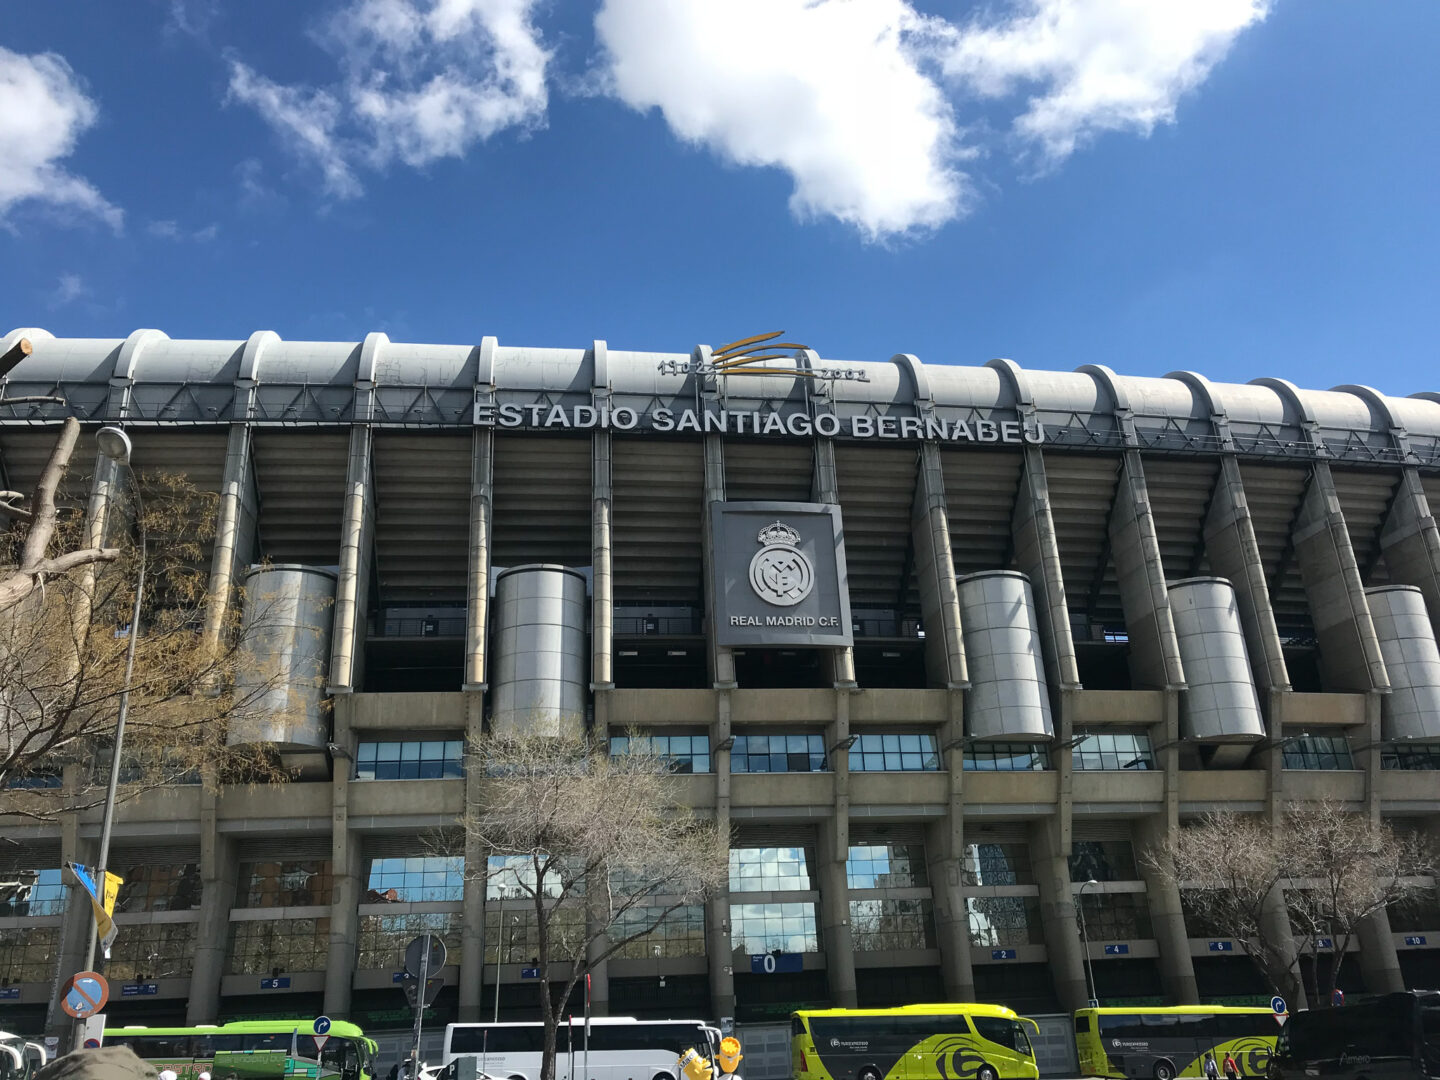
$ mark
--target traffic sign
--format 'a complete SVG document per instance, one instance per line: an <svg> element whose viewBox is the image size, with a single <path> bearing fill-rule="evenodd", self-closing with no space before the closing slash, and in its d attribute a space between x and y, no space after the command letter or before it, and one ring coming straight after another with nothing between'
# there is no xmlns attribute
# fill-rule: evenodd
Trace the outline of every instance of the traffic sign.
<svg viewBox="0 0 1440 1080"><path fill-rule="evenodd" d="M1339 987L1332 990L1332 1006L1337 1007L1343 1006L1344 1002L1344 992Z"/></svg>
<svg viewBox="0 0 1440 1080"><path fill-rule="evenodd" d="M407 974L402 983L402 987L406 995L408 1003L413 1007L418 1007L419 985L419 980ZM432 976L426 980L424 1003L427 1006L433 1003L444 984L444 979L440 976Z"/></svg>
<svg viewBox="0 0 1440 1080"><path fill-rule="evenodd" d="M321 1034L316 1034L313 1037L316 1048L317 1060L318 1060L323 1051L324 1046L328 1042L329 1036Z"/></svg>
<svg viewBox="0 0 1440 1080"><path fill-rule="evenodd" d="M1288 1012L1287 1004L1282 996L1277 995L1271 998L1270 1005L1272 1012L1278 1015L1282 1015Z"/></svg>
<svg viewBox="0 0 1440 1080"><path fill-rule="evenodd" d="M425 959L425 952L428 942L428 973L436 972L444 966L446 958L446 947L438 935L426 934L413 939L407 947L405 957L405 969L412 976L419 978L422 973L422 963Z"/></svg>
<svg viewBox="0 0 1440 1080"><path fill-rule="evenodd" d="M89 971L82 971L71 977L66 983L63 989L62 1009L69 1015L76 1018L85 1018L93 1015L103 1008L109 997L108 981L99 972Z"/></svg>
<svg viewBox="0 0 1440 1080"><path fill-rule="evenodd" d="M329 1017L324 1015L320 1015L314 1019L312 1026L315 1036L325 1036L329 1031L331 1027L331 1021Z"/></svg>

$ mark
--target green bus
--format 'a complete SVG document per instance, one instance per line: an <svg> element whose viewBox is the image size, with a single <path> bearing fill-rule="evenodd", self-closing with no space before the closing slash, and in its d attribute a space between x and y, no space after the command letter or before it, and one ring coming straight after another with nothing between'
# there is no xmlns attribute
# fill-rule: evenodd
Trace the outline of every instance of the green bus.
<svg viewBox="0 0 1440 1080"><path fill-rule="evenodd" d="M1226 1052L1234 1056L1242 1078L1266 1077L1281 1021L1270 1009L1213 1006L1107 1007L1077 1010L1074 1015L1074 1029L1081 1075L1122 1080L1174 1080L1178 1077L1203 1077L1205 1054L1214 1053L1217 1066L1222 1066Z"/></svg>
<svg viewBox="0 0 1440 1080"><path fill-rule="evenodd" d="M792 1080L1038 1080L1038 1068L1025 1024L1035 1025L1004 1006L976 1003L943 1003L871 1009L831 1009L803 1010L792 1014Z"/></svg>
<svg viewBox="0 0 1440 1080"><path fill-rule="evenodd" d="M261 1020L189 1027L157 1027L131 1026L104 1029L104 1045L125 1045L157 1068L175 1070L180 1080L199 1080L202 1072L213 1080L374 1080L374 1058L378 1047L356 1024L335 1020L318 1047L311 1019L297 1020Z"/></svg>

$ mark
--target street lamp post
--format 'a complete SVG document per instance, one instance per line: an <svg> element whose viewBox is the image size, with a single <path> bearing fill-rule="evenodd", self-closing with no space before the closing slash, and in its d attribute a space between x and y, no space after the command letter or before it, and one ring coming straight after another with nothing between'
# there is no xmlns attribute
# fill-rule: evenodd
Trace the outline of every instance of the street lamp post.
<svg viewBox="0 0 1440 1080"><path fill-rule="evenodd" d="M1077 893L1077 911L1080 923L1090 1000L1098 1007L1099 1001L1093 971L1093 960L1090 954L1087 929L1083 906L1083 898L1086 888L1099 885L1098 881L1092 878L1082 884Z"/></svg>
<svg viewBox="0 0 1440 1080"><path fill-rule="evenodd" d="M130 471L131 492L135 505L135 522L138 532L139 558L131 620L128 633L123 685L118 700L117 716L95 873L95 879L103 899L121 766L123 741L127 717L146 576L147 538L144 522L144 510L135 476L130 466L132 443L122 429L106 426L96 436L97 447L102 456ZM97 940L95 932L90 934L84 970L94 969Z"/></svg>

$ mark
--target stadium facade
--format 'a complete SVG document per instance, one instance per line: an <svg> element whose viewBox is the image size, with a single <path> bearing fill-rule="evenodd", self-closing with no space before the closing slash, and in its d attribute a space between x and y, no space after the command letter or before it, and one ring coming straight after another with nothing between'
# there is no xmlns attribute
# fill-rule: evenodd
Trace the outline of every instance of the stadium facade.
<svg viewBox="0 0 1440 1080"><path fill-rule="evenodd" d="M1075 372L1029 371L1006 359L971 368L917 360L838 364L801 350L763 374L728 371L702 346L687 355L572 349L359 342L173 340L147 329L122 340L60 339L33 327L6 336L35 346L5 383L4 396L58 395L68 402L0 408L1 487L29 490L66 414L86 425L75 473L95 472L92 433L105 422L128 428L136 470L180 472L221 497L211 576L218 605L257 562L321 624L329 708L266 730L301 777L279 789L171 787L123 805L110 864L132 882L111 967L119 1022L328 1013L375 1027L401 1020L400 949L419 930L440 931L451 948L439 1018L491 1016L498 968L502 1018L535 1002L524 906L431 851L425 836L452 825L477 777L463 775L462 742L487 727L584 720L619 753L638 731L675 760L680 798L732 830L731 889L601 967L593 998L624 1013L774 1019L800 1005L983 999L1044 1013L1083 1006L1089 958L1101 999L1199 1002L1265 994L1235 943L1190 920L1182 892L1147 873L1137 853L1187 819L1220 808L1275 816L1287 801L1327 796L1407 830L1440 833L1440 531L1440 394L1393 398L1359 385L1312 392L1277 379L1222 385L1190 372L1136 379L1094 365ZM84 919L65 916L58 866L94 851L96 813L48 824L1 817L0 879L23 883L0 908L0 1027L41 1023L57 971L78 966ZM1433 900L1370 919L1341 984L1378 991L1440 983L1440 908Z"/></svg>

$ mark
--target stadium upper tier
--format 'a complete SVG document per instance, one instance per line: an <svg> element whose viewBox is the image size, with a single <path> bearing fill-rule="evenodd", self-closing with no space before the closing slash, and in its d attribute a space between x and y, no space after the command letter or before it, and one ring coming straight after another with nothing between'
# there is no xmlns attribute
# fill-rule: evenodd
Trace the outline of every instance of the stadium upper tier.
<svg viewBox="0 0 1440 1080"><path fill-rule="evenodd" d="M360 342L289 342L266 330L241 340L172 340L158 330L138 330L125 339L57 338L41 328L21 328L0 340L2 354L24 337L34 348L3 384L5 397L60 397L65 403L28 402L0 407L0 423L42 423L63 417L186 425L240 422L303 425L367 423L408 426L591 427L683 434L726 411L728 433L804 436L816 431L841 437L930 438L981 443L1027 440L1065 448L1218 452L1383 463L1440 464L1440 393L1391 397L1359 384L1305 391L1282 379L1260 378L1245 384L1215 383L1194 372L1176 372L1161 378L1125 376L1092 364L1073 372L1028 370L1007 359L976 366L929 363L903 353L883 362L836 362L807 351L763 365L782 374L716 373L706 345L687 353L622 352L597 341L587 348L557 349L504 346L487 337L477 345L395 344L379 332Z"/></svg>

